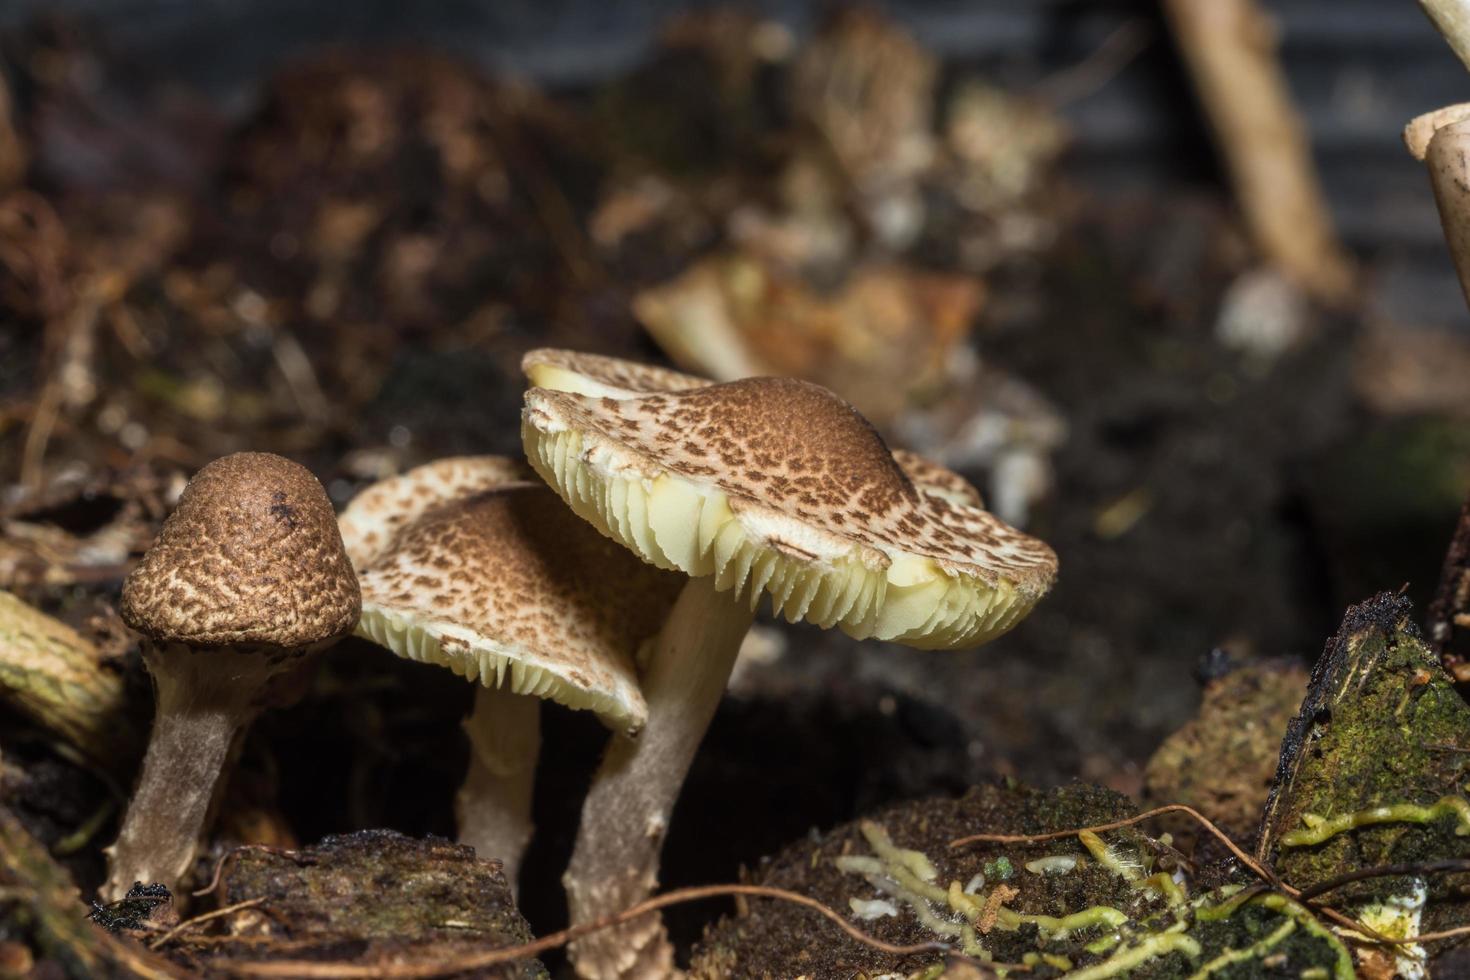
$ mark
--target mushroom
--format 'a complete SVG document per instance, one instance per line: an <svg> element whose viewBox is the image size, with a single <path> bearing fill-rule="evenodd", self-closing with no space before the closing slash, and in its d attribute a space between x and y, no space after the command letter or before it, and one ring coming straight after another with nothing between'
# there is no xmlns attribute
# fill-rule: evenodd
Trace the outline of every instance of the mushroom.
<svg viewBox="0 0 1470 980"><path fill-rule="evenodd" d="M502 456L483 455L449 457L416 467L404 473L377 481L354 496L337 520L348 558L359 572L390 547L396 534L427 511L455 499L468 497L488 489L515 483L536 482L537 476L524 461Z"/></svg>
<svg viewBox="0 0 1470 980"><path fill-rule="evenodd" d="M721 695L761 593L771 594L773 610L863 639L874 638L926 649L970 648L999 636L1022 619L1053 583L1058 563L1051 549L972 504L978 496L958 476L909 454L893 455L872 426L841 399L819 386L791 379L755 378L719 384L608 359L557 351L532 351L522 365L535 387L527 392L521 431L531 465L584 519L649 563L691 576L640 668L650 719L638 741L615 739L593 782L566 879L574 924L634 905L655 887L660 849L672 806ZM672 951L655 916L581 939L572 950L580 974L593 978L656 975L672 970Z"/></svg>
<svg viewBox="0 0 1470 980"><path fill-rule="evenodd" d="M371 486L344 511L340 522L349 554L358 562L364 607L357 632L404 658L441 665L479 686L473 710L464 725L471 746L470 765L457 800L460 841L502 861L512 883L531 832L531 795L539 747L539 699L591 710L614 731L634 735L648 718L633 659L640 645L657 632L682 584L679 577L645 564L580 521L524 464L499 457L466 457L432 463Z"/></svg>
<svg viewBox="0 0 1470 980"><path fill-rule="evenodd" d="M361 609L358 585L342 545L333 510L319 481L302 466L270 453L237 453L209 463L194 476L151 547L123 583L120 612L125 623L142 636L143 655L156 689L156 715L138 786L110 854L110 872L103 891L108 900L119 900L134 882L162 883L173 890L192 864L217 782L234 740L278 691L278 682L295 673L307 657L352 631Z"/></svg>

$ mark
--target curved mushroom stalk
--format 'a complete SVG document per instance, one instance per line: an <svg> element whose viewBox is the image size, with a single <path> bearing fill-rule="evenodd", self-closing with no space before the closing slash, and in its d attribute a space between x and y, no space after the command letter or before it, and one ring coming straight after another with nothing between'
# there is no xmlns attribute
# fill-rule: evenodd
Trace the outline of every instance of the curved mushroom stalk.
<svg viewBox="0 0 1470 980"><path fill-rule="evenodd" d="M531 812L536 767L540 749L540 698L499 688L479 687L473 710L463 726L470 743L469 767L455 802L459 841L474 848L478 857L500 859L507 880L514 894L522 857L534 830Z"/></svg>
<svg viewBox="0 0 1470 980"><path fill-rule="evenodd" d="M107 902L120 900L135 882L168 884L170 888L186 874L194 861L214 791L236 737L260 711L256 698L269 681L272 671L258 655L227 652L202 656L181 645L149 645L145 655L158 692L155 719L137 790L131 800L118 839L106 852L109 856L109 878L101 893ZM232 662L230 671L220 670L223 657ZM204 658L209 658L208 669L200 669Z"/></svg>
<svg viewBox="0 0 1470 980"><path fill-rule="evenodd" d="M220 458L195 474L151 547L124 581L118 609L124 623L143 636L146 662L158 692L156 716L140 782L112 850L105 896L119 899L136 879L175 889L192 862L219 776L236 736L267 703L278 699L305 658L350 632L361 614L361 597L325 490L309 471L279 456L246 452Z"/></svg>
<svg viewBox="0 0 1470 980"><path fill-rule="evenodd" d="M679 570L691 578L662 631L641 682L650 717L638 744L615 743L593 782L567 878L574 924L620 910L648 895L656 882L659 850L677 792L714 710L759 596L770 594L774 613L868 637L933 649L970 648L1000 635L1017 623L1048 590L1056 574L1056 556L1044 543L1020 533L978 507L979 497L960 477L909 454L894 454L867 420L828 390L792 379L756 378L718 385L624 362L554 350L528 353L522 365L537 387L527 392L521 429L529 463L580 517L654 567ZM655 915L633 926L586 937L572 948L579 973L594 980L670 975L673 957Z"/></svg>
<svg viewBox="0 0 1470 980"><path fill-rule="evenodd" d="M615 738L605 756L584 805L577 842L565 878L573 923L587 922L623 910L648 897L656 887L661 848L678 793L727 683L739 649L753 618L753 606L735 593L717 593L713 577L689 579L652 647L641 681L649 712L647 724L637 739ZM673 953L659 916L655 914L573 942L570 952L579 976L595 980L674 976Z"/></svg>
<svg viewBox="0 0 1470 980"><path fill-rule="evenodd" d="M364 606L357 632L401 657L441 666L479 686L474 710L464 727L472 748L466 779L457 797L458 838L485 858L499 858L513 887L531 833L531 800L540 742L538 701L546 697L570 708L591 710L614 732L639 731L648 717L634 658L641 643L655 635L684 583L677 575L650 567L582 521L522 463L495 456L452 458L423 466L369 487L341 515L344 543L360 572Z"/></svg>

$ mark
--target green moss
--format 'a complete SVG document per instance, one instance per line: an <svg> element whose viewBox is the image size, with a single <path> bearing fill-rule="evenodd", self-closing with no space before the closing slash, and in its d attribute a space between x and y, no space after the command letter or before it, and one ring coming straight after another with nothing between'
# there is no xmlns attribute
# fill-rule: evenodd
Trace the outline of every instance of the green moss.
<svg viewBox="0 0 1470 980"><path fill-rule="evenodd" d="M1315 670L1308 695L1289 731L1263 826L1262 851L1286 882L1304 888L1356 869L1377 865L1470 856L1470 811L1459 786L1465 752L1470 751L1470 710L1419 636L1407 600L1386 594L1351 609ZM1386 897L1403 889L1403 880L1389 877L1348 886L1333 896L1336 903ZM1449 898L1450 875L1435 879L1439 898Z"/></svg>
<svg viewBox="0 0 1470 980"><path fill-rule="evenodd" d="M1104 980L1129 973L1147 960L1176 953L1192 959L1198 957L1202 951L1198 941L1180 932L1167 932L1148 936L1138 943L1121 949L1102 962L1069 974L1070 980Z"/></svg>

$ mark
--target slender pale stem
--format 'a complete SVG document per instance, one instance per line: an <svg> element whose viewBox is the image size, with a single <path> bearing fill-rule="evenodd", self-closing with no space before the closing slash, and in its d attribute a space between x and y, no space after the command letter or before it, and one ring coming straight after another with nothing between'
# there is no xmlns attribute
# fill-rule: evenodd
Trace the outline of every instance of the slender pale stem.
<svg viewBox="0 0 1470 980"><path fill-rule="evenodd" d="M1422 8L1466 67L1470 69L1470 0L1419 0Z"/></svg>
<svg viewBox="0 0 1470 980"><path fill-rule="evenodd" d="M1429 173L1447 245L1454 261L1466 300L1470 303L1470 121L1456 121L1443 126L1436 131L1428 143L1425 160Z"/></svg>
<svg viewBox="0 0 1470 980"><path fill-rule="evenodd" d="M540 749L540 698L515 693L503 688L481 687L477 691L474 709L463 725L471 747L468 771L456 799L459 841L474 848L479 857L500 859L507 880L514 891L521 860L534 828L531 811L535 772Z"/></svg>
<svg viewBox="0 0 1470 980"><path fill-rule="evenodd" d="M693 758L718 705L754 613L748 603L731 594L715 592L713 578L697 578L684 588L653 647L640 679L649 710L648 723L636 739L614 737L585 801L576 845L564 881L568 891L572 924L584 923L621 910L646 898L656 888L660 853L672 810ZM570 951L579 975L594 980L671 975L673 955L658 915L651 916L591 935L573 944Z"/></svg>
<svg viewBox="0 0 1470 980"><path fill-rule="evenodd" d="M259 712L260 699L273 671L264 655L226 650L197 651L171 646L144 650L156 687L156 714L141 774L116 842L109 849L109 878L101 893L106 901L120 900L135 882L162 883L173 892L193 862L216 785L236 736Z"/></svg>

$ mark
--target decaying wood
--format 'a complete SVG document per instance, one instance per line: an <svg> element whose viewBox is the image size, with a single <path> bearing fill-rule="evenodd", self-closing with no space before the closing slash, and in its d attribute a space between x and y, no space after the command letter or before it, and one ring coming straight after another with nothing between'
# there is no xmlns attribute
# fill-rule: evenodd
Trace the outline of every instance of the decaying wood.
<svg viewBox="0 0 1470 980"><path fill-rule="evenodd" d="M35 609L8 592L0 591L0 699L13 705L35 723L52 732L106 769L136 754L137 740L130 736L131 728L124 723L125 693L121 672L105 662L106 657L96 646L73 629Z"/></svg>
<svg viewBox="0 0 1470 980"><path fill-rule="evenodd" d="M1427 622L1428 639L1449 672L1462 684L1470 680L1470 662L1462 652L1451 649L1451 643L1457 629L1470 633L1470 497L1467 497L1446 555L1436 596L1428 611Z"/></svg>
<svg viewBox="0 0 1470 980"><path fill-rule="evenodd" d="M1353 287L1352 265L1336 236L1311 157L1305 127L1291 99L1287 83L1277 59L1275 28L1255 0L1165 0L1164 7L1220 146L1242 211L1258 248L1282 272L1318 299L1332 303L1345 301Z"/></svg>
<svg viewBox="0 0 1470 980"><path fill-rule="evenodd" d="M86 907L66 872L50 858L43 846L29 835L12 814L0 806L0 920L24 929L24 939L37 957L47 962L31 975L95 980L171 980L190 976L187 972L138 946L112 936L88 920Z"/></svg>

